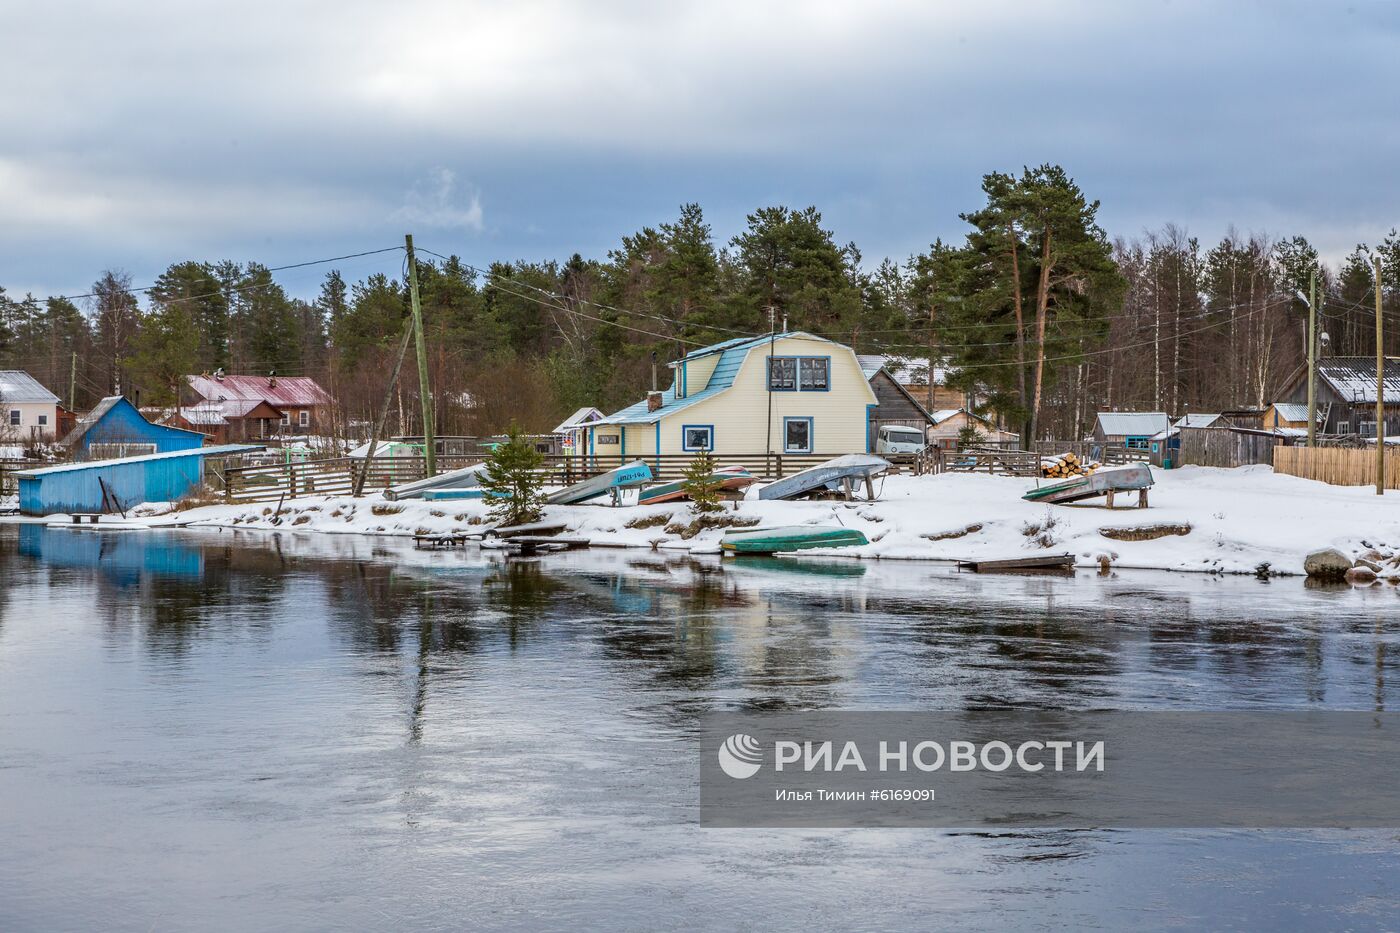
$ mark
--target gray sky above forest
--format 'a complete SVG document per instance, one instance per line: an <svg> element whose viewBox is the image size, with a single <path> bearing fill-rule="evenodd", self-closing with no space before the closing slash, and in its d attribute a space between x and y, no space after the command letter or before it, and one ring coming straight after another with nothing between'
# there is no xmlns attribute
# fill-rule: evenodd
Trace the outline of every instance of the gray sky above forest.
<svg viewBox="0 0 1400 933"><path fill-rule="evenodd" d="M1132 236L1172 220L1209 243L1232 224L1241 231L1307 235L1330 259L1400 223L1400 5L1382 2L823 2L469 2L458 0L210 3L64 1L0 6L0 283L13 295L83 292L104 267L126 268L143 285L173 260L231 258L280 265L392 245L410 230L421 245L480 265L492 259L601 257L627 233L674 218L681 201L700 201L721 243L738 231L756 206L816 204L839 241L856 241L869 266L963 234L957 213L977 207L981 174L1049 161L1061 163L1102 206L1101 220L1112 236ZM347 278L399 268L391 254L340 263ZM310 295L324 269L279 274L294 293Z"/></svg>

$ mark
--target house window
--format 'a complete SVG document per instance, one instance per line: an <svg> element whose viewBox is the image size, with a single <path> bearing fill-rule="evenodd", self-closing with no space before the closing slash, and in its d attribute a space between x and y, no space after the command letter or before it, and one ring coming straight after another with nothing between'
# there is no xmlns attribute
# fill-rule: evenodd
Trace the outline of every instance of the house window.
<svg viewBox="0 0 1400 933"><path fill-rule="evenodd" d="M797 391L797 377L798 359L793 357L770 357L769 362L769 391Z"/></svg>
<svg viewBox="0 0 1400 933"><path fill-rule="evenodd" d="M685 425L681 428L683 433L682 446L684 451L689 452L709 451L714 449L714 428L710 425Z"/></svg>
<svg viewBox="0 0 1400 933"><path fill-rule="evenodd" d="M595 438L595 444L605 446L615 446L620 444L620 434L598 434Z"/></svg>
<svg viewBox="0 0 1400 933"><path fill-rule="evenodd" d="M12 426L21 426L21 410L10 410L9 415L9 424Z"/></svg>
<svg viewBox="0 0 1400 933"><path fill-rule="evenodd" d="M285 426L290 426L290 414L287 412L283 412L280 419L280 423Z"/></svg>
<svg viewBox="0 0 1400 933"><path fill-rule="evenodd" d="M783 448L785 453L812 453L813 418L807 417L789 417L784 419L784 444Z"/></svg>
<svg viewBox="0 0 1400 933"><path fill-rule="evenodd" d="M808 391L829 391L830 357L804 357L799 359L800 381L799 385L801 390Z"/></svg>
<svg viewBox="0 0 1400 933"><path fill-rule="evenodd" d="M1132 449L1148 449L1148 438L1144 437L1127 437L1125 440L1125 447Z"/></svg>
<svg viewBox="0 0 1400 933"><path fill-rule="evenodd" d="M37 424L40 426L47 426L48 422L48 416L42 414L37 416Z"/></svg>
<svg viewBox="0 0 1400 933"><path fill-rule="evenodd" d="M309 410L301 410L298 415L299 425L303 427L309 426Z"/></svg>

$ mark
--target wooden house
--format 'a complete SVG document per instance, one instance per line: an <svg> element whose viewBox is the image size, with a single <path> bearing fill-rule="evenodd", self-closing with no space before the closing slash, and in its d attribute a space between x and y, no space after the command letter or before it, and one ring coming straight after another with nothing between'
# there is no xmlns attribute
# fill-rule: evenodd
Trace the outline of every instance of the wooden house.
<svg viewBox="0 0 1400 933"><path fill-rule="evenodd" d="M927 432L929 445L951 450L957 449L962 432L969 427L977 431L979 443L998 445L1015 444L1019 446L1020 438L1019 434L998 429L990 420L963 408L941 410L933 413L934 426Z"/></svg>
<svg viewBox="0 0 1400 933"><path fill-rule="evenodd" d="M55 439L59 418L59 398L23 370L0 371L0 442L25 444L47 442Z"/></svg>
<svg viewBox="0 0 1400 933"><path fill-rule="evenodd" d="M1306 402L1299 404L1293 403L1275 402L1264 410L1263 427L1268 430L1285 429L1301 430L1306 432L1308 414Z"/></svg>
<svg viewBox="0 0 1400 933"><path fill-rule="evenodd" d="M147 420L133 404L122 396L113 396L104 399L78 421L74 429L60 442L70 449L75 461L100 460L165 453L195 449L203 446L205 436L199 432L166 425L154 424Z"/></svg>
<svg viewBox="0 0 1400 933"><path fill-rule="evenodd" d="M220 371L210 375L186 375L182 398L188 397L188 407L223 405L230 420L267 420L266 416L253 414L260 402L277 412L277 421L270 425L262 425L282 434L314 434L333 403L332 397L309 376L277 376L227 375Z"/></svg>
<svg viewBox="0 0 1400 933"><path fill-rule="evenodd" d="M1325 357L1317 361L1316 398L1319 431L1326 434L1348 434L1370 437L1376 437L1377 371L1375 357ZM1383 399L1386 437L1400 434L1400 358L1391 357L1385 360ZM1303 365L1286 383L1280 399L1285 403L1303 406L1307 405L1307 368ZM1302 427L1306 429L1306 414L1304 414Z"/></svg>
<svg viewBox="0 0 1400 933"><path fill-rule="evenodd" d="M265 439L276 434L285 423L285 413L264 401L237 399L227 399L220 402L208 402L173 410L163 423L204 434L218 444Z"/></svg>
<svg viewBox="0 0 1400 933"><path fill-rule="evenodd" d="M1105 444L1119 444L1136 449L1149 450L1152 437L1170 429L1172 423L1165 412L1098 412L1093 431L1093 441Z"/></svg>
<svg viewBox="0 0 1400 933"><path fill-rule="evenodd" d="M693 351L670 365L673 383L666 390L650 392L643 400L586 426L588 455L626 458L692 454L708 450L717 455L808 454L839 454L868 451L871 441L869 427L870 411L880 404L854 352L849 347L800 331L757 337L735 339Z"/></svg>

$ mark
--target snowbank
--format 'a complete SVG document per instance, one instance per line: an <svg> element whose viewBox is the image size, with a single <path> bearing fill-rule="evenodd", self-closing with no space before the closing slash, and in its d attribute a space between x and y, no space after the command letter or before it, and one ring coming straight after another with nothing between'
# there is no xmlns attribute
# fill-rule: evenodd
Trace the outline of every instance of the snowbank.
<svg viewBox="0 0 1400 933"><path fill-rule="evenodd" d="M1266 562L1274 572L1301 573L1306 553L1331 546L1353 556L1389 557L1400 552L1400 492L1377 498L1370 487L1337 487L1272 472L1267 466L1227 469L1188 467L1173 471L1157 471L1149 509L1035 505L1019 498L1035 480L983 475L892 476L877 484L878 502L764 502L749 496L733 515L767 525L838 524L862 530L872 543L865 547L805 552L812 555L893 559L983 559L1072 552L1080 566L1097 566L1106 558L1114 567L1251 574ZM275 526L272 505L212 506L146 520L153 525L179 523L334 533L401 535L485 531L487 507L479 501L390 502L375 494L358 500L347 497L288 499ZM686 540L676 527L692 521L686 502L652 506L550 506L546 518L566 523L570 534L590 537L595 544L715 552L723 530L710 528ZM1400 576L1400 568L1386 566L1382 575Z"/></svg>

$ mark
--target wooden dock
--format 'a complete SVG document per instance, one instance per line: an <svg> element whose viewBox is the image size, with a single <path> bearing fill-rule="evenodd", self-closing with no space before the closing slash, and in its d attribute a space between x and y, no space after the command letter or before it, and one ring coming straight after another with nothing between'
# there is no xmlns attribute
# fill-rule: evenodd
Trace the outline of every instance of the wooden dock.
<svg viewBox="0 0 1400 933"><path fill-rule="evenodd" d="M993 560L960 560L957 565L959 570L968 570L975 573L1064 573L1073 571L1075 557L1072 553L1050 555L1039 555L1020 558Z"/></svg>

